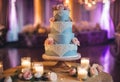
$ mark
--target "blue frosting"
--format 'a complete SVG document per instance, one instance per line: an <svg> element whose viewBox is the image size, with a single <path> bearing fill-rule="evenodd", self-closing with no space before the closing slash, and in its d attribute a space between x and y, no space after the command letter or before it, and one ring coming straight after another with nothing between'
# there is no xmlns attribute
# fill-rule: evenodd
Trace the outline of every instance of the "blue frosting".
<svg viewBox="0 0 120 82"><path fill-rule="evenodd" d="M52 32L50 33L59 34L66 34L70 33L68 34L72 33L72 27L69 27L67 28L63 31L61 33L59 32L54 28L53 27L50 31Z"/></svg>
<svg viewBox="0 0 120 82"><path fill-rule="evenodd" d="M55 21L70 21L69 12L68 10L59 10L57 11L58 10L54 11L55 13L55 17L54 15Z"/></svg>
<svg viewBox="0 0 120 82"><path fill-rule="evenodd" d="M70 44L71 40L73 39L74 35L73 33L69 34L65 34L67 35L63 34L57 35L53 34L49 34L48 37L52 37L55 41L56 44Z"/></svg>

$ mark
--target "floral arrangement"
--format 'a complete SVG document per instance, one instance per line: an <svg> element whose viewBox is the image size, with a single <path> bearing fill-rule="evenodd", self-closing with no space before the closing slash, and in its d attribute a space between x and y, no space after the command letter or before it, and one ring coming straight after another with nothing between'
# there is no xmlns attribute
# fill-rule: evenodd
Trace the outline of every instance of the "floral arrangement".
<svg viewBox="0 0 120 82"><path fill-rule="evenodd" d="M93 64L88 70L88 76L90 77L94 77L98 75L99 73L103 71L103 67L102 66L97 64ZM69 74L70 76L74 76L77 77L77 67L71 67L70 71L69 69Z"/></svg>
<svg viewBox="0 0 120 82"><path fill-rule="evenodd" d="M62 5L64 4L60 4L58 5L54 5L52 9L53 9L53 11L59 11L56 13L57 12L54 13L54 17L50 18L49 22L50 21L51 22L58 21L62 21L60 20L65 21L72 21L70 17L69 18L69 13L66 15L67 14L63 11L65 10L69 11L68 12L70 11L68 7L69 6ZM67 17L64 17L65 16Z"/></svg>
<svg viewBox="0 0 120 82"><path fill-rule="evenodd" d="M34 73L30 70L26 70L22 72L20 71L22 70L19 70L15 71L15 72L13 76L7 76L4 80L4 82L16 82L17 79L19 79L23 81L28 81L32 82L37 81L56 81L57 79L57 74L54 72L46 72L42 74L38 73L39 72Z"/></svg>
<svg viewBox="0 0 120 82"><path fill-rule="evenodd" d="M93 77L97 75L101 72L103 71L103 67L102 66L97 64L93 64L91 68L90 66L90 76L94 76Z"/></svg>
<svg viewBox="0 0 120 82"><path fill-rule="evenodd" d="M53 10L69 10L68 6L64 6L63 4L59 4L59 5L56 6L56 5L53 6Z"/></svg>

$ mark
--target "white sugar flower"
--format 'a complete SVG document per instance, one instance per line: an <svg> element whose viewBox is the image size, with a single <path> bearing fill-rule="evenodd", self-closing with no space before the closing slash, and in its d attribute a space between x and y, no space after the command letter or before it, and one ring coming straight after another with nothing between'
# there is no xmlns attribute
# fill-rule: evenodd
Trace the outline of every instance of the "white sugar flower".
<svg viewBox="0 0 120 82"><path fill-rule="evenodd" d="M72 40L72 42L76 45L80 46L80 42L79 41L75 36Z"/></svg>

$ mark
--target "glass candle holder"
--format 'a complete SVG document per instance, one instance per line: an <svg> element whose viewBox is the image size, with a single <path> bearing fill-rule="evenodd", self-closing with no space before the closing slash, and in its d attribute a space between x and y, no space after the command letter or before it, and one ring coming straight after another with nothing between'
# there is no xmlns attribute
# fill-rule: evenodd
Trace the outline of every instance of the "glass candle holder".
<svg viewBox="0 0 120 82"><path fill-rule="evenodd" d="M89 69L90 65L90 61L89 58L83 58L85 57L81 58L81 65L80 63L81 67L82 67L86 69Z"/></svg>
<svg viewBox="0 0 120 82"><path fill-rule="evenodd" d="M24 57L22 58L21 59L21 66L24 68L31 68L31 58L29 57Z"/></svg>
<svg viewBox="0 0 120 82"><path fill-rule="evenodd" d="M78 79L81 80L86 80L88 76L88 71L84 68L80 66L77 67L78 75Z"/></svg>
<svg viewBox="0 0 120 82"><path fill-rule="evenodd" d="M44 72L44 67L42 62L33 62L32 64L32 68L34 72L39 73L42 75Z"/></svg>

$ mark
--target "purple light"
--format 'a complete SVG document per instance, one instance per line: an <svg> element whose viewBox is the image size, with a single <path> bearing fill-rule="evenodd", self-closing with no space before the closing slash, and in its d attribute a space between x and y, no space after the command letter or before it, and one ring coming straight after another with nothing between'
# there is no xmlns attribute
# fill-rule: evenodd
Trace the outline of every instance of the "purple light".
<svg viewBox="0 0 120 82"><path fill-rule="evenodd" d="M9 19L10 27L9 25L10 28L7 35L7 40L10 41L17 41L18 39L18 26L16 13L15 1L17 0L10 0L10 7L9 11L10 9L10 14Z"/></svg>
<svg viewBox="0 0 120 82"><path fill-rule="evenodd" d="M114 63L114 59L111 55L110 50L110 48L108 47L105 53L104 55L103 53L103 57L101 59L102 64L104 68L104 72L105 72L109 73L110 71L111 70L112 70Z"/></svg>
<svg viewBox="0 0 120 82"><path fill-rule="evenodd" d="M110 0L106 0L108 1L105 1L103 8L103 9L100 21L101 29L107 30L108 32L108 38L113 38L114 36L114 31L115 33L114 28L114 26L112 20L110 16L110 11L109 13L110 7Z"/></svg>
<svg viewBox="0 0 120 82"><path fill-rule="evenodd" d="M10 61L9 61L11 65L9 66L13 67L16 67L19 63L20 62L18 57L18 53L17 49L9 49L8 52L8 57Z"/></svg>

